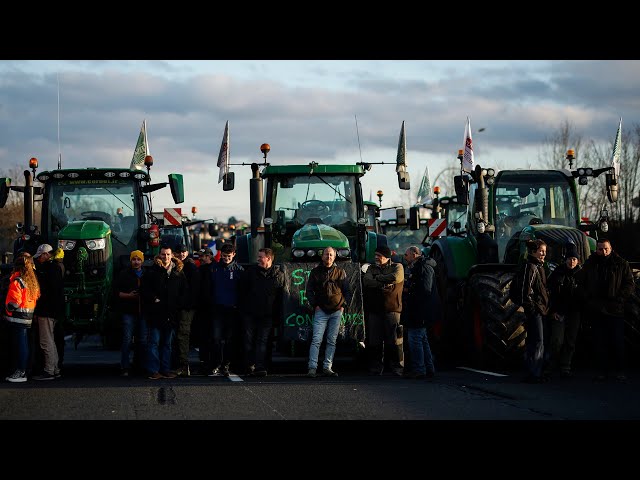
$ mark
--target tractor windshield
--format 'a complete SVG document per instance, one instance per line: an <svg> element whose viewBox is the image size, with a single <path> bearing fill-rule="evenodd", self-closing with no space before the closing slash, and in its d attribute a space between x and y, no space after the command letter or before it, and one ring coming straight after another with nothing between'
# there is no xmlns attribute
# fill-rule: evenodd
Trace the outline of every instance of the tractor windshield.
<svg viewBox="0 0 640 480"><path fill-rule="evenodd" d="M578 225L577 201L567 178L561 171L532 171L501 171L496 178L494 189L495 210L497 215L495 222L500 256L504 253L501 248L517 232L521 231L526 226L540 223L561 225L574 227Z"/></svg>
<svg viewBox="0 0 640 480"><path fill-rule="evenodd" d="M69 180L51 183L47 189L47 198L45 204L49 221L47 227L47 238L57 239L57 234L68 222L80 220L102 220L110 226L113 234L122 244L129 244L138 226L138 214L134 200L134 183L122 180L117 183L70 184Z"/></svg>
<svg viewBox="0 0 640 480"><path fill-rule="evenodd" d="M293 224L298 227L307 223L323 223L337 228L344 227L355 227L357 220L356 178L352 176L338 175L306 175L304 176L289 176L276 180L276 185L272 192L272 204L278 223L284 225Z"/></svg>

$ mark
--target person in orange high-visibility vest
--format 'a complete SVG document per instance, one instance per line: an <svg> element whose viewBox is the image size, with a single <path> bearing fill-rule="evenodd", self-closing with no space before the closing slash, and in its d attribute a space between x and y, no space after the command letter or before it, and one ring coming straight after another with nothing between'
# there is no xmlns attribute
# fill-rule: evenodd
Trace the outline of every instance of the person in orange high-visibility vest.
<svg viewBox="0 0 640 480"><path fill-rule="evenodd" d="M5 310L4 314L5 320L9 322L12 347L12 361L13 373L5 378L8 382L26 382L29 357L29 347L28 332L32 324L36 302L40 296L39 284L35 274L33 258L29 253L23 252L16 258L10 279L8 292L5 301Z"/></svg>

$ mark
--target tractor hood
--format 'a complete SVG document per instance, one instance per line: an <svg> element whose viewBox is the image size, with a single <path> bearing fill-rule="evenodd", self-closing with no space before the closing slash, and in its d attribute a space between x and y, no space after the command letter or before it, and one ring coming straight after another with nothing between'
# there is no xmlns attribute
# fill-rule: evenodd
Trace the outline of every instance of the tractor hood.
<svg viewBox="0 0 640 480"><path fill-rule="evenodd" d="M580 263L584 262L588 257L593 249L590 243L590 238L582 231L576 228L561 225L545 224L539 225L531 225L524 228L521 233L519 239L523 244L520 249L523 254L526 250L524 243L530 239L543 239L547 245L547 262L558 264L562 263L568 243L574 243L580 255Z"/></svg>
<svg viewBox="0 0 640 480"><path fill-rule="evenodd" d="M301 249L310 248L320 248L330 246L337 248L349 248L349 243L347 237L341 232L332 227L325 224L312 224L305 225L295 232L292 238L292 248L297 248Z"/></svg>
<svg viewBox="0 0 640 480"><path fill-rule="evenodd" d="M63 240L84 240L104 238L110 233L110 229L109 225L102 221L98 220L87 220L85 221L73 221L68 223L58 234L58 239Z"/></svg>

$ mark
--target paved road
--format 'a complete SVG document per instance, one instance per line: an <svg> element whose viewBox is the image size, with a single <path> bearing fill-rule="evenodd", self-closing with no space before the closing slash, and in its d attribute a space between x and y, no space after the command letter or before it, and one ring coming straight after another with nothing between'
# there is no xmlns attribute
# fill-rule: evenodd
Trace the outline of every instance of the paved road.
<svg viewBox="0 0 640 480"><path fill-rule="evenodd" d="M394 375L372 376L354 369L348 359L337 358L334 369L341 374L336 378L307 379L305 358L276 358L268 377L199 377L153 380L142 377L120 378L118 365L119 353L102 349L98 343L85 342L76 350L66 349L64 378L46 382L30 381L23 384L0 383L0 419L155 420L468 420L640 420L640 372L631 371L626 384L614 382L594 383L592 370L579 371L571 380L559 379L543 385L523 384L521 371L510 374L476 371L462 367L452 367L439 371L433 381L403 379ZM193 361L197 363L197 354L194 350Z"/></svg>

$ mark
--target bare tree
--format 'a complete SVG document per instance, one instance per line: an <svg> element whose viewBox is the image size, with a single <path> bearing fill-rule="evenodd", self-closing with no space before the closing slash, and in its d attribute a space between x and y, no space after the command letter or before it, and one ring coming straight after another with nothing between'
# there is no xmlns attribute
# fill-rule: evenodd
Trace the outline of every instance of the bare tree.
<svg viewBox="0 0 640 480"><path fill-rule="evenodd" d="M543 146L538 154L539 162L542 168L554 169L561 168L569 168L566 159L566 152L571 147L575 152L576 158L579 158L583 140L581 135L575 133L573 126L566 119L553 134L544 141Z"/></svg>

